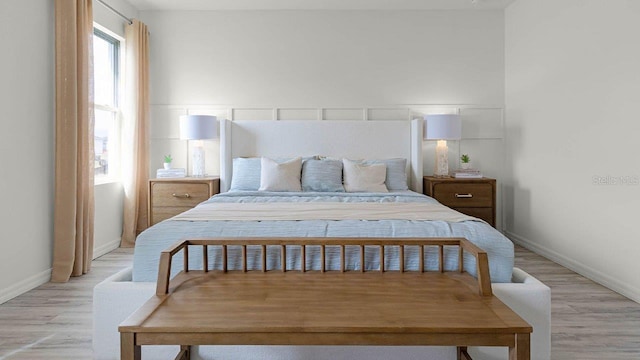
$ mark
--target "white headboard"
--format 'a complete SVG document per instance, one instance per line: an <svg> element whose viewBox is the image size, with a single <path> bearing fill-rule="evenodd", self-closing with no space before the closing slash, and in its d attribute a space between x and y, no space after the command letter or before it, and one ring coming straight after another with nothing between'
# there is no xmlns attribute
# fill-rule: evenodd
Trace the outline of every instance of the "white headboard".
<svg viewBox="0 0 640 360"><path fill-rule="evenodd" d="M308 156L319 155L344 158L363 159L407 158L411 190L422 192L422 121L361 121L331 121L327 120L315 121L304 120L298 121L288 120L284 121L256 120L234 121L222 120L220 124L220 167L221 191L227 191L230 186L232 171L232 159L236 157L253 157Z"/></svg>

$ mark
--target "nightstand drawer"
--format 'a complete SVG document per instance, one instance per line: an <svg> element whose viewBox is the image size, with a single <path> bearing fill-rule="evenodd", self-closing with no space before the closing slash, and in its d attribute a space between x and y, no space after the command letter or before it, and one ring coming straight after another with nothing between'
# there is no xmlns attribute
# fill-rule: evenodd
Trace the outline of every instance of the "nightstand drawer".
<svg viewBox="0 0 640 360"><path fill-rule="evenodd" d="M491 184L487 183L439 183L434 185L433 193L433 197L444 205L451 207L487 207L491 208L493 205L493 188Z"/></svg>
<svg viewBox="0 0 640 360"><path fill-rule="evenodd" d="M185 207L189 208L193 207L209 198L209 185L205 183L164 183L158 182L152 184L152 198L151 200L154 208L157 207Z"/></svg>
<svg viewBox="0 0 640 360"><path fill-rule="evenodd" d="M148 208L148 221L147 225L150 226L186 211L207 200L212 196L219 193L219 178L168 178L166 179L149 179Z"/></svg>
<svg viewBox="0 0 640 360"><path fill-rule="evenodd" d="M495 227L496 217L496 180L491 178L469 179L443 178L428 176L424 176L423 180L424 190L424 194L434 198L444 205L465 214L482 219L491 225Z"/></svg>

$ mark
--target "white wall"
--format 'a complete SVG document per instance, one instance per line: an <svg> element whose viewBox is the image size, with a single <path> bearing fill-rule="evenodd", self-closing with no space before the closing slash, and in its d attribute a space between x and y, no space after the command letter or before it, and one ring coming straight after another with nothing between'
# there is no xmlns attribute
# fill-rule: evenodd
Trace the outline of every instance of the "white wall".
<svg viewBox="0 0 640 360"><path fill-rule="evenodd" d="M175 167L189 167L187 142L179 140L177 116L188 113L208 113L232 119L392 119L406 120L426 112L450 111L460 108L465 122L465 141L452 144L452 154L458 155L458 144L461 151L470 153L479 167L489 176L500 178L504 163L502 125L504 94L504 20L502 11L364 11L283 10L279 11L226 11L176 12L141 11L140 17L149 27L151 34L151 178L161 165L163 154L173 154ZM209 174L219 174L219 145L213 140L206 145L206 169ZM425 172L432 172L433 145L425 142Z"/></svg>
<svg viewBox="0 0 640 360"><path fill-rule="evenodd" d="M123 213L124 191L123 186L121 182L109 182L95 185L94 190L95 202L94 225L94 242L93 257L94 259L107 253L119 247L122 235Z"/></svg>
<svg viewBox="0 0 640 360"><path fill-rule="evenodd" d="M640 124L640 48L637 44L640 31L640 2L623 0L518 0L507 8L505 16L507 163L510 179L505 190L506 229L511 237L526 246L635 300L640 302L640 229L637 225L640 200L640 165L638 161Z"/></svg>
<svg viewBox="0 0 640 360"><path fill-rule="evenodd" d="M337 106L434 103L439 104L502 104L504 100L503 11L229 11L205 12L141 12L141 17L151 30L152 104L229 104L251 106Z"/></svg>
<svg viewBox="0 0 640 360"><path fill-rule="evenodd" d="M0 152L3 162L0 172L0 186L2 193L0 213L0 303L31 288L49 280L51 264L53 215L53 177L54 81L53 2L37 0L2 0L0 4L0 41L4 49L0 61Z"/></svg>

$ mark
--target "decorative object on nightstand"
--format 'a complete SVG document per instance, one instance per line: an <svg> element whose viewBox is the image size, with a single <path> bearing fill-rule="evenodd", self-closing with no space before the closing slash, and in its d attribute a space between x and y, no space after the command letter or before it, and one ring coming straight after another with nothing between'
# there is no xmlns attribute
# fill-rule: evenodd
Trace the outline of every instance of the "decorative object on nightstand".
<svg viewBox="0 0 640 360"><path fill-rule="evenodd" d="M452 172L452 176L455 178L466 179L479 179L483 178L483 175L480 170L470 168L468 169L462 169L456 170Z"/></svg>
<svg viewBox="0 0 640 360"><path fill-rule="evenodd" d="M460 167L462 170L466 170L471 168L471 164L469 155L467 154L463 154L460 158Z"/></svg>
<svg viewBox="0 0 640 360"><path fill-rule="evenodd" d="M430 176L424 176L423 181L423 190L424 194L434 198L444 205L465 214L482 219L494 227L496 226L496 180L491 178L468 179L452 178L446 178Z"/></svg>
<svg viewBox="0 0 640 360"><path fill-rule="evenodd" d="M170 169L157 169L156 173L156 177L159 178L182 178L186 177L186 169L182 168L172 168Z"/></svg>
<svg viewBox="0 0 640 360"><path fill-rule="evenodd" d="M424 140L437 140L435 165L434 172L434 176L441 177L449 177L448 154L448 149L446 140L461 140L461 120L458 114L434 114L425 116L425 127Z"/></svg>
<svg viewBox="0 0 640 360"><path fill-rule="evenodd" d="M468 154L463 154L460 158L460 169L454 170L451 175L455 178L470 179L479 179L483 178L483 174L479 170L471 168L470 158Z"/></svg>
<svg viewBox="0 0 640 360"><path fill-rule="evenodd" d="M209 178L191 178L169 179L150 179L148 191L148 226L151 226L159 222L172 217L192 208L214 195L219 193L219 178L215 177Z"/></svg>
<svg viewBox="0 0 640 360"><path fill-rule="evenodd" d="M164 169L157 169L156 174L156 178L181 178L186 177L186 170L183 168L172 168L171 163L173 159L171 155L164 155Z"/></svg>
<svg viewBox="0 0 640 360"><path fill-rule="evenodd" d="M180 117L180 138L183 140L196 140L193 147L192 162L192 172L191 176L196 177L205 177L205 154L202 140L217 138L217 120L215 116L207 115L185 115Z"/></svg>
<svg viewBox="0 0 640 360"><path fill-rule="evenodd" d="M171 163L173 159L171 155L170 154L164 156L164 161L163 165L165 170L169 170L172 168Z"/></svg>

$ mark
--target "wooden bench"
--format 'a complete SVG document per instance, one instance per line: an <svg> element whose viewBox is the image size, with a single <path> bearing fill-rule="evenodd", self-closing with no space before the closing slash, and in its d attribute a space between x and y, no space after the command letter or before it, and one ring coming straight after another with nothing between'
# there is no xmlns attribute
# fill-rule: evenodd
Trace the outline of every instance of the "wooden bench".
<svg viewBox="0 0 640 360"><path fill-rule="evenodd" d="M531 326L492 294L489 274L487 254L464 238L252 238L185 239L161 253L156 295L120 325L122 360L141 359L141 345L181 345L181 351L176 359L189 359L191 345L432 345L457 346L459 359L470 359L466 351L467 346L508 346L510 360L528 360L530 356L530 340ZM399 270L390 271L383 266L375 271L366 271L362 265L357 270L347 271L345 264L345 248L354 247L359 251L361 265L365 263L365 247L369 251L374 246L378 248L380 258L385 260L385 246L398 246ZM208 263L207 247L219 246L222 256L222 270L190 270L188 263L188 246L203 246L203 265ZM320 246L321 264L319 271L310 271L304 267L294 270L286 267L287 249L299 246L302 265L306 263L307 246ZM458 246L459 271L444 272L444 246ZM408 246L420 247L419 271L405 271L404 249ZM424 247L437 246L439 257L439 272L425 272ZM229 246L242 247L242 269L229 271L227 253ZM326 270L326 249L333 246L340 248L340 271ZM261 270L247 269L247 247L261 248ZM281 258L280 270L266 270L267 247L279 249ZM466 251L477 259L477 279L463 271L462 260ZM184 270L170 281L172 257L182 250L184 258Z"/></svg>

